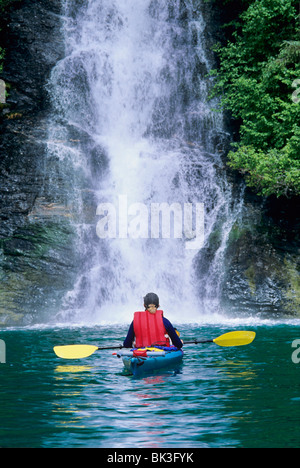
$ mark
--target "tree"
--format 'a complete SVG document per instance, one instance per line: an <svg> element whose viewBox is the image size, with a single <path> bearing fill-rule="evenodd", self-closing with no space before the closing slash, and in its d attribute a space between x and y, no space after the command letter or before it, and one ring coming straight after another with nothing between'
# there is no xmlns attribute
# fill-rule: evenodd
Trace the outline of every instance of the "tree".
<svg viewBox="0 0 300 468"><path fill-rule="evenodd" d="M228 154L229 166L240 171L245 177L247 184L255 189L259 194L267 196L272 195L283 196L300 195L300 102L292 99L293 85L300 77L300 43L298 39L297 0L252 0L247 8L235 22L232 36L225 46L218 46L217 51L220 58L220 68L213 72L218 79L213 93L221 94L221 106L231 111L233 117L240 121L240 141L234 145L234 150Z"/></svg>

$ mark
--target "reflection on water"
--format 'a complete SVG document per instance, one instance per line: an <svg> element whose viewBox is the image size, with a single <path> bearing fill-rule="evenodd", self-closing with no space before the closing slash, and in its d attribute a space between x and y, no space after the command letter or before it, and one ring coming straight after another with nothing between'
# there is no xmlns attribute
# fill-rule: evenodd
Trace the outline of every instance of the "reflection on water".
<svg viewBox="0 0 300 468"><path fill-rule="evenodd" d="M60 365L55 368L54 372L59 373L78 373L91 371L93 368L92 366L80 365Z"/></svg>
<svg viewBox="0 0 300 468"><path fill-rule="evenodd" d="M244 381L249 380L253 380L257 375L255 371L252 367L252 362L249 360L239 360L235 361L222 361L214 363L214 364L219 370L223 378L234 379L243 379Z"/></svg>

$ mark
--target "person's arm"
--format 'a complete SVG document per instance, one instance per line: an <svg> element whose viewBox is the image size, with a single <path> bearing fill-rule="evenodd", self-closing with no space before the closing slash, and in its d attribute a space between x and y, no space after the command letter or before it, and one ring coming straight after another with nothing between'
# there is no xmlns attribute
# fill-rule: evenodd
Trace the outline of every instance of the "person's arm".
<svg viewBox="0 0 300 468"><path fill-rule="evenodd" d="M133 321L130 326L128 331L127 336L124 341L123 343L123 347L128 348L132 348L133 343L134 339L134 332Z"/></svg>
<svg viewBox="0 0 300 468"><path fill-rule="evenodd" d="M181 347L182 349L183 344L181 340L178 336L173 326L169 320L164 317L163 318L163 322L166 330L174 346L175 346L180 349Z"/></svg>

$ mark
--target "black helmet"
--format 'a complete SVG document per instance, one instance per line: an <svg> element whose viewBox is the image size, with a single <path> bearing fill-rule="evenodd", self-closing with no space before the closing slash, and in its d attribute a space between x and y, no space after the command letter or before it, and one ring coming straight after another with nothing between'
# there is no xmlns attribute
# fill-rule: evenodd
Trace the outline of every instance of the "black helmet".
<svg viewBox="0 0 300 468"><path fill-rule="evenodd" d="M146 308L151 304L153 304L157 307L159 307L159 297L154 293L148 293L144 298L144 304Z"/></svg>

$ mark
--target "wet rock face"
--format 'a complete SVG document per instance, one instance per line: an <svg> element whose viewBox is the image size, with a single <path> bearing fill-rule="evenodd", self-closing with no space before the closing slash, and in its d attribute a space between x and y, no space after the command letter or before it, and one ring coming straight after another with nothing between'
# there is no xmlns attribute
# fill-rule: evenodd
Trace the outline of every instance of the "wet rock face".
<svg viewBox="0 0 300 468"><path fill-rule="evenodd" d="M6 51L3 78L11 87L8 101L11 111L24 112L39 111L46 108L47 98L45 91L45 84L52 68L63 55L64 51L63 41L60 30L61 24L60 10L61 6L60 0L24 0L13 3L5 14L3 21L4 25L1 34L1 44Z"/></svg>
<svg viewBox="0 0 300 468"><path fill-rule="evenodd" d="M1 34L1 44L6 51L4 67L1 77L5 82L8 96L0 112L0 129L1 133L0 146L0 324L27 324L42 319L42 311L47 307L51 312L51 304L55 312L63 292L68 287L69 273L74 264L75 254L71 247L70 239L73 234L68 221L69 214L52 206L37 213L35 207L41 199L41 191L44 181L44 174L47 132L47 117L50 107L50 101L46 88L47 81L52 68L64 54L64 46L60 31L61 23L60 12L61 2L57 0L23 0L11 4L4 17Z"/></svg>
<svg viewBox="0 0 300 468"><path fill-rule="evenodd" d="M42 128L37 129L37 125L41 126L43 124L37 121L37 117L31 115L25 122L21 120L12 122L5 122L2 126L3 135L1 138L0 183L0 238L12 234L19 226L24 224L27 215L31 209L38 194L42 183L42 175L44 148L43 140L39 139L37 133L42 133Z"/></svg>
<svg viewBox="0 0 300 468"><path fill-rule="evenodd" d="M46 114L49 107L49 101L45 86L51 70L54 65L63 55L63 44L60 34L60 0L46 0L42 2L34 0L23 0L12 4L5 14L1 35L1 43L6 51L5 57L4 68L1 78L5 81L7 90L9 94L3 107L0 119L1 138L0 143L0 238L10 234L25 221L26 217L39 193L42 184L45 147L46 125Z"/></svg>
<svg viewBox="0 0 300 468"><path fill-rule="evenodd" d="M223 299L226 309L238 315L245 313L253 312L262 317L267 317L285 314L300 317L300 274L299 252L300 221L299 214L300 202L299 198L294 200L260 199L247 192L241 218L233 228L230 236L226 253L226 260L227 270L223 288Z"/></svg>

